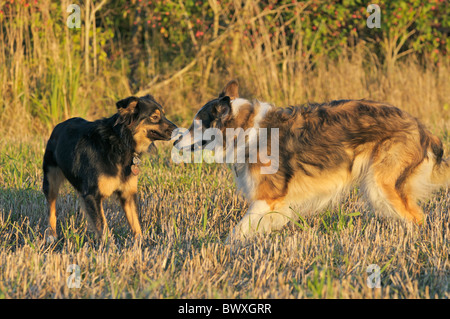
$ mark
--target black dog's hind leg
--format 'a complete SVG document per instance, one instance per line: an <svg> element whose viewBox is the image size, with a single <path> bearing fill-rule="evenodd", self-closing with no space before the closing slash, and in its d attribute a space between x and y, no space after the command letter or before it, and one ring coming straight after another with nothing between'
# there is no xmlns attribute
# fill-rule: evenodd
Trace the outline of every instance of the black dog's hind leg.
<svg viewBox="0 0 450 319"><path fill-rule="evenodd" d="M56 201L60 187L65 178L60 168L55 165L57 164L53 161L52 152L47 149L44 156L43 169L44 174L43 181L43 191L48 203L48 213L49 233L46 234L47 240L52 242L57 239L56 226Z"/></svg>
<svg viewBox="0 0 450 319"><path fill-rule="evenodd" d="M106 220L103 209L102 202L102 197L99 195L94 195L91 194L83 196L85 213L90 227L96 234L97 238L103 238L104 231L106 230Z"/></svg>

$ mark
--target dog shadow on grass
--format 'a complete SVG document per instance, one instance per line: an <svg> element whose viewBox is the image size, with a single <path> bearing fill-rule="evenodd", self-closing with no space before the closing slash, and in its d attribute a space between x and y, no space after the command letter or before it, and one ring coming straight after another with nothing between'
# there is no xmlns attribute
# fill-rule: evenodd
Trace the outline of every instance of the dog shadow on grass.
<svg viewBox="0 0 450 319"><path fill-rule="evenodd" d="M40 190L32 189L0 188L0 246L7 247L14 249L28 244L32 246L46 244L46 232L48 225L48 207L46 199L44 195ZM57 230L58 238L56 244L60 245L69 242L80 248L87 243L98 245L98 241L93 233L88 230L87 221L81 208L79 196L74 191L68 190L60 193L58 197L56 205L57 213ZM113 198L105 201L104 206L105 214L108 222L110 237L112 235L121 242L131 239L125 217L117 201Z"/></svg>

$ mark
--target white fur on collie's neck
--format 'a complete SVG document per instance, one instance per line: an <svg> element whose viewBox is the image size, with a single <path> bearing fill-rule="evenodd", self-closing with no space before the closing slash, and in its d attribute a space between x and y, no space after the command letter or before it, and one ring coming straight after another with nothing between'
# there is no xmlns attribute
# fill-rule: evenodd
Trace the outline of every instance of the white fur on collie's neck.
<svg viewBox="0 0 450 319"><path fill-rule="evenodd" d="M254 111L255 113L253 127L255 128L259 128L259 124L262 119L264 119L264 118L267 113L267 112L274 106L266 102L262 102L255 100L252 104L252 102L246 99L242 98L237 98L231 101L231 106L232 112L234 117L239 117L239 113L243 105L251 105L254 107Z"/></svg>
<svg viewBox="0 0 450 319"><path fill-rule="evenodd" d="M249 171L248 167L248 163L233 163L233 172L235 179L236 185L239 192L248 200L252 200L255 194L255 182ZM269 103L256 101L256 100L252 102L246 99L241 98L237 98L231 101L231 106L234 118L240 117L240 113L242 106L247 105L252 105L254 109L254 115L252 128L260 128L260 123L265 117L267 113L273 106ZM254 143L258 144L258 138L254 138L250 137L249 141L248 139L249 146Z"/></svg>

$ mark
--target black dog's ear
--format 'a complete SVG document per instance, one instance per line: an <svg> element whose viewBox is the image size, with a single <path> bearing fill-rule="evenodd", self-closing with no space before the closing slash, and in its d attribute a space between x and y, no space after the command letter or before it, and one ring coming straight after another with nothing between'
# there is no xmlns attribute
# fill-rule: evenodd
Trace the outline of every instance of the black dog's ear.
<svg viewBox="0 0 450 319"><path fill-rule="evenodd" d="M117 102L116 105L117 108L120 112L120 109L126 109L130 106L133 107L135 107L137 103L139 99L139 98L134 96L130 96L130 97L123 99ZM129 105L132 103L133 101L133 105ZM134 103L135 101L136 103Z"/></svg>
<svg viewBox="0 0 450 319"><path fill-rule="evenodd" d="M136 114L138 113L138 104L139 98L135 97L136 96L132 96L125 99L118 101L116 104L118 110L119 116L115 124L124 124L129 126L130 125L134 122L136 118Z"/></svg>
<svg viewBox="0 0 450 319"><path fill-rule="evenodd" d="M223 121L227 119L231 114L231 103L230 98L229 96L225 96L220 98L217 104L213 107L212 114L217 118L222 120Z"/></svg>
<svg viewBox="0 0 450 319"><path fill-rule="evenodd" d="M239 97L239 86L237 80L232 80L228 82L222 91L219 96L219 98L222 97L229 96L231 100L235 99Z"/></svg>
<svg viewBox="0 0 450 319"><path fill-rule="evenodd" d="M152 95L148 94L140 98L143 99L149 100L151 101L155 101L154 97Z"/></svg>

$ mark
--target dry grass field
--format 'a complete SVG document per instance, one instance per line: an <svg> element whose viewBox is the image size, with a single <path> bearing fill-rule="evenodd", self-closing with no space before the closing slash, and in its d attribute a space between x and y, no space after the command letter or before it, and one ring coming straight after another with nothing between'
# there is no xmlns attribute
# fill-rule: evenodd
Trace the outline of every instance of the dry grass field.
<svg viewBox="0 0 450 319"><path fill-rule="evenodd" d="M46 139L45 135L32 137L9 137L0 143L0 298L450 298L450 195L448 189L443 189L421 204L428 216L426 224L421 228L375 215L366 206L356 186L341 206L291 223L280 231L231 246L224 244L225 237L247 209L247 203L237 194L230 169L220 164L175 164L170 160L171 144L158 144L158 151L145 158L139 178L139 206L144 236L140 245L134 242L118 203L111 198L105 205L110 234L106 242L97 243L86 229L87 224L80 209L79 200L70 185L64 185L57 202L59 240L53 245L45 243L44 234L47 223L45 199L41 191L41 165ZM433 78L433 73L419 73L413 64L397 74L395 79L403 79L407 85L396 85L391 91L380 85L380 92L394 92L397 98L387 99L420 117L443 140L447 154L450 144L448 133L448 111L440 104L420 104L425 97L448 99L448 83L434 80L425 88L417 84ZM323 89L322 98L358 97L357 82L346 79L352 75L338 74L344 79L326 87L319 81L327 82L327 75L321 75L311 80ZM377 264L381 271L381 288L369 288L367 266ZM80 288L69 288L70 277L72 264L78 265L80 272ZM190 107L193 112L203 101L198 101ZM417 72L413 78L407 74Z"/></svg>
<svg viewBox="0 0 450 319"><path fill-rule="evenodd" d="M450 157L450 61L435 39L434 55L417 54L406 40L425 31L411 31L410 23L382 29L388 40L369 39L358 41L355 31L342 43L320 52L318 42L308 19L329 6L335 23L334 8L319 1L284 1L285 5L271 9L260 7L274 1L228 1L243 10L217 7L216 1L205 1L200 9L182 7L183 1L167 1L167 17L158 17L166 28L152 28L141 21L141 13L154 14L152 7L125 11L129 4L140 5L140 1L81 1L84 15L88 6L97 8L79 31L65 28L67 1L12 2L0 0L0 195L0 298L344 298L450 298L450 194L448 188L442 189L420 204L428 216L425 225L418 227L376 215L367 207L356 185L340 206L319 212L316 216L301 217L279 231L232 245L224 244L226 236L247 210L248 204L237 194L230 168L220 164L176 164L171 161L171 143L159 143L157 152L144 157L139 178L139 206L143 237L141 243L134 243L124 215L115 199L107 200L104 206L110 233L105 242L96 242L88 231L77 194L69 184L65 184L57 201L59 239L53 244L47 244L43 236L47 226L47 206L42 190L42 157L50 131L57 122L70 117L81 116L91 120L114 113L116 101L131 95L152 94L165 108L167 117L181 127L187 127L198 108L217 94L229 79L238 78L243 97L256 98L282 106L339 99L370 99L395 105L417 117L443 141L446 157ZM213 11L211 25L202 39L183 26L187 10L207 19L207 10ZM369 264L380 268L381 288L369 288ZM181 45L165 33L170 26L179 27ZM360 33L365 30L365 16L360 19ZM344 6L336 3L336 8L348 15ZM74 278L79 278L79 288L72 286ZM324 20L319 29L325 30L328 22ZM332 43L333 35L325 39ZM162 0L153 5L163 6Z"/></svg>
<svg viewBox="0 0 450 319"><path fill-rule="evenodd" d="M278 232L229 247L223 243L225 236L247 207L245 202L236 195L230 171L225 167L214 164L191 164L183 166L171 164L168 148L162 148L157 155L145 160L139 182L139 201L144 237L141 246L134 243L125 219L116 202L111 200L106 203L105 210L109 223L110 235L105 243L96 243L86 229L86 222L79 208L79 200L70 186L65 186L58 201L59 219L58 223L59 241L51 245L46 243L43 236L46 225L46 200L40 191L42 142L19 145L2 145L2 161L7 158L9 164L2 163L2 183L13 186L0 189L0 298L449 298L449 278L450 195L448 190L443 190L422 204L428 214L427 224L421 228L375 216L366 208L356 188L338 209L321 212L318 216L301 219ZM367 266L377 264L381 269L381 289L367 287ZM81 272L80 288L68 288L69 268L72 264L78 265Z"/></svg>

